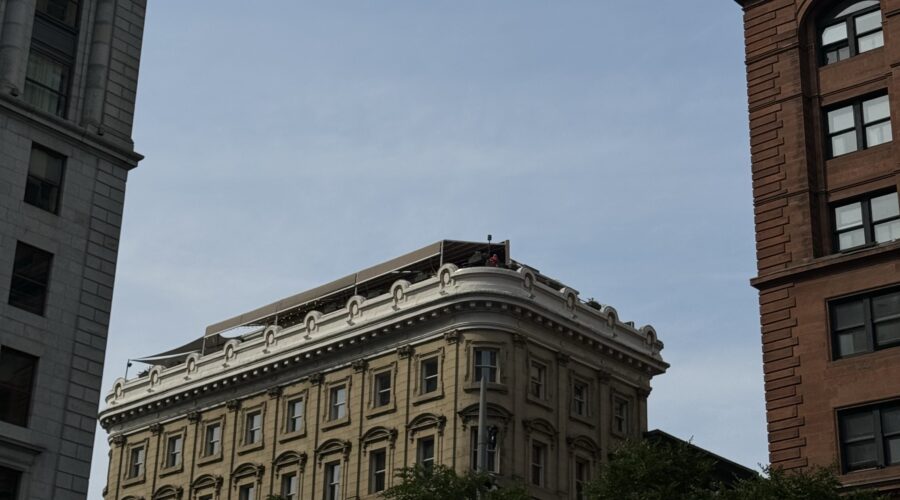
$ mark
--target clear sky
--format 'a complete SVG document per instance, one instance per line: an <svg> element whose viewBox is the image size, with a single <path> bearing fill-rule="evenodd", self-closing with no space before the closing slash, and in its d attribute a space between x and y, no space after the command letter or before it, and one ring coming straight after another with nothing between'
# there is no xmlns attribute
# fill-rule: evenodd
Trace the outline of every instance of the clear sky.
<svg viewBox="0 0 900 500"><path fill-rule="evenodd" d="M512 240L512 256L615 308L623 320L656 326L671 370L653 380L649 424L751 467L767 461L762 371L756 294L747 281L755 274L754 243L741 10L732 0L534 1L530 0L452 1L149 0L134 136L146 159L129 175L103 392L124 372L126 360L165 350L202 335L205 326L444 238ZM106 433L98 428L89 498L100 498L107 471Z"/></svg>

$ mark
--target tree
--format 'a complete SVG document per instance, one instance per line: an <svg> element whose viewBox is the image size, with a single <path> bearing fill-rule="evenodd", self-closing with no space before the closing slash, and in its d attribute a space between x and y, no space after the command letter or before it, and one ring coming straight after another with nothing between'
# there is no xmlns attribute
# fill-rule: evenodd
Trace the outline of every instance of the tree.
<svg viewBox="0 0 900 500"><path fill-rule="evenodd" d="M480 494L483 500L525 500L529 498L524 489L519 487L495 489L492 478L486 473L467 472L463 477L459 475L451 468L440 465L436 465L429 469L417 465L413 467L400 469L395 476L400 482L382 493L382 498L396 500L453 500L474 499Z"/></svg>
<svg viewBox="0 0 900 500"><path fill-rule="evenodd" d="M586 487L586 497L591 500L837 500L875 500L881 497L871 491L842 492L833 468L813 468L803 471L785 471L775 468L764 469L767 474L745 479L731 480L716 474L716 461L685 442L668 442L642 440L627 442L615 451L596 479Z"/></svg>

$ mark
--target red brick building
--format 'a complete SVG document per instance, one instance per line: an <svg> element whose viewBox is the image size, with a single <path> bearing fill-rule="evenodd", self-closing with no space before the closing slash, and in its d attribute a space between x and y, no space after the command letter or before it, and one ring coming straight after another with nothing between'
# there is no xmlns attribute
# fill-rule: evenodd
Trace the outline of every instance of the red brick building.
<svg viewBox="0 0 900 500"><path fill-rule="evenodd" d="M892 126L900 114L900 0L737 0L744 10L744 18L758 273L751 283L759 290L770 459L773 465L789 468L838 464L843 484L873 486L887 490L900 489L900 211L897 194L900 181L900 127Z"/></svg>

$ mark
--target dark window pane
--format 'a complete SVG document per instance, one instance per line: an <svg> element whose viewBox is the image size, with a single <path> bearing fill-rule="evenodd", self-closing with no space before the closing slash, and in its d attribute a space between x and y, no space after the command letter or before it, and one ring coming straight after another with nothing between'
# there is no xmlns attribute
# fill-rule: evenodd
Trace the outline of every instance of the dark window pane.
<svg viewBox="0 0 900 500"><path fill-rule="evenodd" d="M895 464L900 463L900 437L894 437L885 440L885 455L886 464L891 465Z"/></svg>
<svg viewBox="0 0 900 500"><path fill-rule="evenodd" d="M64 157L55 154L40 147L33 147L30 159L24 202L57 214L60 189L63 174L64 162Z"/></svg>
<svg viewBox="0 0 900 500"><path fill-rule="evenodd" d="M885 435L900 434L900 406L895 406L882 409L881 411L882 425L882 433Z"/></svg>
<svg viewBox="0 0 900 500"><path fill-rule="evenodd" d="M15 470L0 466L0 500L17 500L18 496L20 480L21 480L21 472Z"/></svg>
<svg viewBox="0 0 900 500"><path fill-rule="evenodd" d="M831 49L826 52L826 64L831 64L843 60L850 58L850 50L848 45L843 47L835 48Z"/></svg>
<svg viewBox="0 0 900 500"><path fill-rule="evenodd" d="M882 345L897 343L900 339L900 318L894 320L886 321L875 324L875 331L876 341L879 346Z"/></svg>
<svg viewBox="0 0 900 500"><path fill-rule="evenodd" d="M871 440L845 445L845 455L848 469L852 470L857 469L872 467L877 464L877 460L874 440Z"/></svg>
<svg viewBox="0 0 900 500"><path fill-rule="evenodd" d="M858 353L867 351L868 349L866 332L864 328L855 329L842 331L837 334L837 343L838 355L842 357Z"/></svg>
<svg viewBox="0 0 900 500"><path fill-rule="evenodd" d="M76 27L78 4L78 0L37 0L36 11L64 24L73 28Z"/></svg>
<svg viewBox="0 0 900 500"><path fill-rule="evenodd" d="M873 297L872 301L873 317L875 321L884 318L900 315L900 291L879 296Z"/></svg>
<svg viewBox="0 0 900 500"><path fill-rule="evenodd" d="M842 440L845 442L874 437L874 420L871 410L858 413L845 415L841 422L841 426Z"/></svg>
<svg viewBox="0 0 900 500"><path fill-rule="evenodd" d="M846 302L834 305L833 310L833 319L835 329L840 330L852 327L864 325L864 303L860 300L850 302Z"/></svg>
<svg viewBox="0 0 900 500"><path fill-rule="evenodd" d="M68 66L60 62L45 56L39 52L32 50L29 56L24 97L25 101L39 109L52 114L63 116L65 112L65 100L68 86L69 70Z"/></svg>
<svg viewBox="0 0 900 500"><path fill-rule="evenodd" d="M0 347L0 420L19 426L26 426L29 412L34 378L38 358L6 347Z"/></svg>
<svg viewBox="0 0 900 500"><path fill-rule="evenodd" d="M33 313L43 315L50 268L52 259L52 254L26 244L19 242L16 251L9 297L9 304Z"/></svg>
<svg viewBox="0 0 900 500"><path fill-rule="evenodd" d="M842 22L825 28L822 33L821 40L822 45L828 45L848 39L847 38L847 26L845 22Z"/></svg>

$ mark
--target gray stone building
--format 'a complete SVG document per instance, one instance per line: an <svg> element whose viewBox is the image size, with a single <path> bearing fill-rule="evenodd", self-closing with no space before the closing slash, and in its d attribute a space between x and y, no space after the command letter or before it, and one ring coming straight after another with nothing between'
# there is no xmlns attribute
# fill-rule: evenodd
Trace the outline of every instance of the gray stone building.
<svg viewBox="0 0 900 500"><path fill-rule="evenodd" d="M145 0L0 0L0 318L0 500L86 498L113 287L127 174L143 158L134 151L131 134L145 11Z"/></svg>
<svg viewBox="0 0 900 500"><path fill-rule="evenodd" d="M577 291L509 257L509 246L444 240L384 263L210 326L202 338L144 360L151 368L132 378L115 380L100 421L111 437L106 500L261 500L274 493L289 499L374 499L394 481L393 471L404 466L442 464L461 472L474 467L480 381L486 382L489 443L486 466L503 483L522 482L533 498L545 500L582 499L583 488L621 440L641 436L647 429L647 401L652 377L668 369L660 354L663 345L653 328L620 319L614 307L580 299Z"/></svg>

